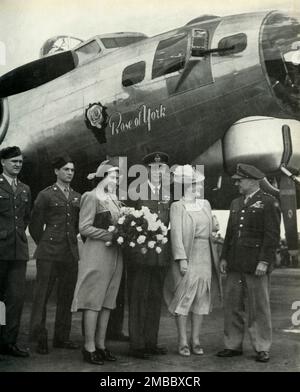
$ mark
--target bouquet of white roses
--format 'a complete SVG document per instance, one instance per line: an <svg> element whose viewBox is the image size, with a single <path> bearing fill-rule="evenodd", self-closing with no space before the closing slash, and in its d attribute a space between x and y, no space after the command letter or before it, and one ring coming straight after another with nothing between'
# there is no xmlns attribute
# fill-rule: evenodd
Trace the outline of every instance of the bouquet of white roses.
<svg viewBox="0 0 300 392"><path fill-rule="evenodd" d="M107 230L113 234L113 238L111 242L106 245L117 244L122 247L132 249L134 248L144 254L145 254L150 250L154 250L157 254L161 253L163 247L168 241L167 234L169 229L158 218L157 213L151 213L148 207L143 207L139 210L128 207L121 207L121 215L116 225L110 225Z"/></svg>

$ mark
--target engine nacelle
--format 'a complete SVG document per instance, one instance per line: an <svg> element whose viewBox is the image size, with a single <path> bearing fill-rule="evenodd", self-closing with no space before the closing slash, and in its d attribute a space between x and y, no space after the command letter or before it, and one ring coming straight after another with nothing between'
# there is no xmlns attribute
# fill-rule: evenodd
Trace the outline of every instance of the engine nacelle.
<svg viewBox="0 0 300 392"><path fill-rule="evenodd" d="M281 119L257 116L258 117L248 117L240 120L231 126L225 135L223 142L223 153L224 167L229 174L234 174L237 163L245 163L254 165L268 175L279 173L282 164L296 171L300 170L300 122L295 120L287 119Z"/></svg>

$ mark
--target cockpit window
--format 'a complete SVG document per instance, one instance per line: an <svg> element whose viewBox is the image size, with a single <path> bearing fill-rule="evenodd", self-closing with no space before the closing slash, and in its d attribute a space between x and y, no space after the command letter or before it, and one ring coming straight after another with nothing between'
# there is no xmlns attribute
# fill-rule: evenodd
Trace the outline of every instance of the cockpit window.
<svg viewBox="0 0 300 392"><path fill-rule="evenodd" d="M270 83L276 96L281 102L285 108L293 112L299 112L300 106L300 19L294 15L290 16L277 12L270 15L266 20L263 27L262 36L262 53L264 62Z"/></svg>
<svg viewBox="0 0 300 392"><path fill-rule="evenodd" d="M218 46L219 49L226 49L226 51L222 51L218 52L219 56L226 56L237 53L241 52L246 49L247 45L247 35L243 33L238 33L240 34L236 34L229 36L225 37L219 41Z"/></svg>
<svg viewBox="0 0 300 392"><path fill-rule="evenodd" d="M141 36L134 36L130 37L119 37L105 38L101 38L101 40L105 48L109 49L121 47L125 47L126 46L140 41L146 38L147 37Z"/></svg>
<svg viewBox="0 0 300 392"><path fill-rule="evenodd" d="M157 48L154 58L152 72L152 79L174 72L184 68L186 60L187 53L188 37L187 33L181 33L167 39L160 41Z"/></svg>
<svg viewBox="0 0 300 392"><path fill-rule="evenodd" d="M95 56L100 53L101 49L98 43L94 40L91 41L85 45L82 46L75 50L78 56L79 61L79 65L94 57Z"/></svg>

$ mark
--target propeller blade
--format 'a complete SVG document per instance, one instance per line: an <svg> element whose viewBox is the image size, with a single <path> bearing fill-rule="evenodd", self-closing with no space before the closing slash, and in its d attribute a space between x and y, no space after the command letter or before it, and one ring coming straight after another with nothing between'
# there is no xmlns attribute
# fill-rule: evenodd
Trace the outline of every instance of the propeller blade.
<svg viewBox="0 0 300 392"><path fill-rule="evenodd" d="M296 188L295 183L293 179L283 174L280 179L280 195L281 207L285 229L287 243L290 255L297 255L299 251L298 240L297 217L297 209Z"/></svg>

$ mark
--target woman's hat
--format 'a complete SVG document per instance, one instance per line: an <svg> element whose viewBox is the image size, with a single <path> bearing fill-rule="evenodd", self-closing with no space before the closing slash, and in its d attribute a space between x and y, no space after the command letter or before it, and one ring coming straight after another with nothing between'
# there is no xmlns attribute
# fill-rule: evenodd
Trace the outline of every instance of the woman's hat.
<svg viewBox="0 0 300 392"><path fill-rule="evenodd" d="M178 165L173 173L174 177L174 181L180 183L197 183L202 182L205 178L205 176L200 171L196 170L190 165Z"/></svg>
<svg viewBox="0 0 300 392"><path fill-rule="evenodd" d="M87 176L87 179L91 180L95 178L99 178L104 177L105 174L110 172L113 171L119 171L119 158L117 157L113 157L109 159L102 162L98 167L96 171L97 172L91 173Z"/></svg>

